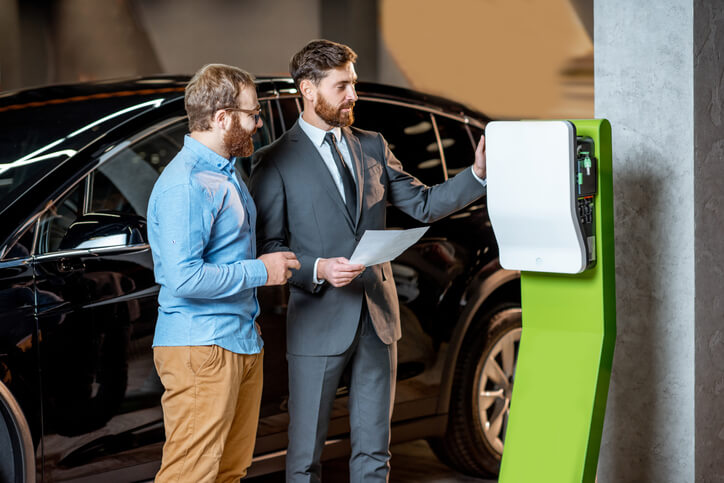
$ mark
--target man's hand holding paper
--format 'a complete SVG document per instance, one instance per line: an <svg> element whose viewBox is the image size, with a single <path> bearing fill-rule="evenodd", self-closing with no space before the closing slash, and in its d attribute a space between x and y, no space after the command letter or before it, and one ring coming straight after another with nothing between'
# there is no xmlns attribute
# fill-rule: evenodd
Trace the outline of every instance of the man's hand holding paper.
<svg viewBox="0 0 724 483"><path fill-rule="evenodd" d="M339 288L348 284L365 270L365 265L361 264L354 264L344 257L335 257L337 258L321 259L320 257L317 267L317 278L320 280L325 280L335 287Z"/></svg>

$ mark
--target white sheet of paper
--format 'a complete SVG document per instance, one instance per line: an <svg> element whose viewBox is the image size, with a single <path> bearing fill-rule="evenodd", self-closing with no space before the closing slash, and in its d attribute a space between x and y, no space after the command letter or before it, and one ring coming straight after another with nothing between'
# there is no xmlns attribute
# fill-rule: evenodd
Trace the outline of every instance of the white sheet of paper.
<svg viewBox="0 0 724 483"><path fill-rule="evenodd" d="M419 240L429 227L423 227L404 230L366 230L350 259L350 263L370 266L389 261L394 259Z"/></svg>

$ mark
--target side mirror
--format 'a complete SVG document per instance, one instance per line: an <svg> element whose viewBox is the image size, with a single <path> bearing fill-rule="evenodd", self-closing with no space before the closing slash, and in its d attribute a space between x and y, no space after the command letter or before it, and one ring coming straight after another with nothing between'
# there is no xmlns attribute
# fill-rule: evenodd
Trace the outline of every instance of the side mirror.
<svg viewBox="0 0 724 483"><path fill-rule="evenodd" d="M69 227L59 246L60 250L77 249L84 249L104 247L125 246L147 243L147 236L146 221L144 217L134 214L115 212L98 212L83 215L77 218Z"/></svg>

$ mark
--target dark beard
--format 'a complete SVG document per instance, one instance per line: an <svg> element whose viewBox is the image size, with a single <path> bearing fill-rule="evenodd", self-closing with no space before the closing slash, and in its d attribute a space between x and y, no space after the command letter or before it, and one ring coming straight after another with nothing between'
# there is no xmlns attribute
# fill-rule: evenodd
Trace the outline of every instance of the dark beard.
<svg viewBox="0 0 724 483"><path fill-rule="evenodd" d="M336 108L329 103L321 94L318 93L317 102L314 108L316 114L331 127L343 127L350 126L354 121L354 116L353 112L354 102L350 102L343 104L338 108ZM344 113L340 112L345 108L351 108L348 112Z"/></svg>
<svg viewBox="0 0 724 483"><path fill-rule="evenodd" d="M231 128L224 136L223 141L225 146L231 157L247 157L253 154L254 148L252 138L253 136L253 132L245 130L241 125L238 115L234 114Z"/></svg>

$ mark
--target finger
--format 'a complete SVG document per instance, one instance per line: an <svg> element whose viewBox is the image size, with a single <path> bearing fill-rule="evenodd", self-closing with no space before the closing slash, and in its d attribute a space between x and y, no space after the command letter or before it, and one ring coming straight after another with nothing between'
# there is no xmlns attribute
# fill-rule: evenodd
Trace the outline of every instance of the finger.
<svg viewBox="0 0 724 483"><path fill-rule="evenodd" d="M299 261L295 259L296 260L288 260L287 263L287 267L289 268L296 269L300 269L301 267L301 265Z"/></svg>
<svg viewBox="0 0 724 483"><path fill-rule="evenodd" d="M285 275L286 277L286 279L288 279L292 276L292 272L289 270L287 270Z"/></svg>
<svg viewBox="0 0 724 483"><path fill-rule="evenodd" d="M483 150L484 152L485 142L485 138L482 134L478 144L476 148L476 152L479 154L482 154Z"/></svg>
<svg viewBox="0 0 724 483"><path fill-rule="evenodd" d="M343 276L337 276L334 278L334 282L338 285L335 286L340 286L348 284L351 279L349 277Z"/></svg>
<svg viewBox="0 0 724 483"><path fill-rule="evenodd" d="M358 276L361 272L360 270L349 270L351 271L344 272L343 276L346 278L352 279Z"/></svg>
<svg viewBox="0 0 724 483"><path fill-rule="evenodd" d="M366 267L365 266L364 264L348 264L350 263L346 264L340 265L340 269L344 269L342 270L347 272L352 271L357 271L362 270Z"/></svg>
<svg viewBox="0 0 724 483"><path fill-rule="evenodd" d="M363 264L355 263L351 263L348 259L344 258L339 258L340 262L343 266L348 267L351 269L356 270L364 268L366 266Z"/></svg>
<svg viewBox="0 0 724 483"><path fill-rule="evenodd" d="M344 265L340 265L338 269L338 271L346 273L353 272L357 272L364 268L364 265L357 265L348 264Z"/></svg>
<svg viewBox="0 0 724 483"><path fill-rule="evenodd" d="M288 259L292 259L296 260L297 259L296 255L292 252L281 252L284 256L284 257Z"/></svg>

